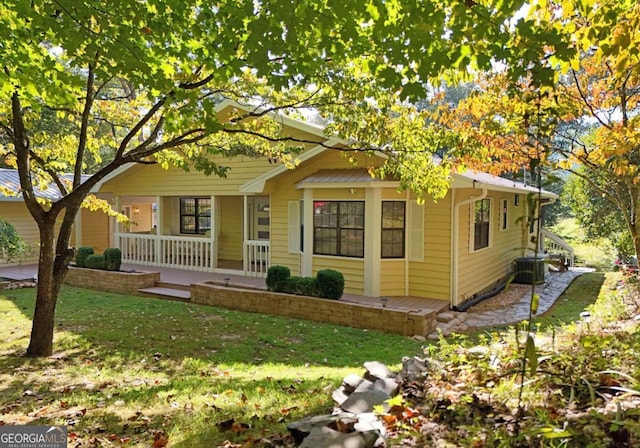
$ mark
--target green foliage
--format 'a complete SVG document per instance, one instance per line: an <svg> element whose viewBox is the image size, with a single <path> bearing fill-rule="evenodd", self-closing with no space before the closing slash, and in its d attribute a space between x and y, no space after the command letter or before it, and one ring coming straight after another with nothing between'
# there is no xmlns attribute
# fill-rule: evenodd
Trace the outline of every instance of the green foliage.
<svg viewBox="0 0 640 448"><path fill-rule="evenodd" d="M286 282L282 291L283 292L291 294L302 295L316 297L320 296L319 295L316 279L312 277L307 277L291 276Z"/></svg>
<svg viewBox="0 0 640 448"><path fill-rule="evenodd" d="M267 275L266 282L267 287L269 291L283 292L291 294L303 295L333 299L338 299L342 296L344 288L344 277L340 272L329 269L319 271L316 278L310 277L305 277L291 276L289 268L282 266L276 265L269 268Z"/></svg>
<svg viewBox="0 0 640 448"><path fill-rule="evenodd" d="M119 271L121 266L122 258L122 254L120 248L106 248L103 255L105 260L105 266L106 270L113 271Z"/></svg>
<svg viewBox="0 0 640 448"><path fill-rule="evenodd" d="M89 255L86 259L86 267L92 269L96 269L105 270L106 268L106 261L104 255Z"/></svg>
<svg viewBox="0 0 640 448"><path fill-rule="evenodd" d="M291 276L289 267L278 265L274 265L269 268L267 273L266 282L267 289L271 291L282 291Z"/></svg>
<svg viewBox="0 0 640 448"><path fill-rule="evenodd" d="M94 254L94 249L91 247L85 247L87 246L78 248L76 255L76 266L83 268L88 267L87 265L87 261L88 257Z"/></svg>
<svg viewBox="0 0 640 448"><path fill-rule="evenodd" d="M339 299L343 294L345 283L343 274L335 270L329 269L318 270L316 277L317 288L320 297L331 299Z"/></svg>
<svg viewBox="0 0 640 448"><path fill-rule="evenodd" d="M0 217L0 258L6 259L6 261L10 261L24 257L29 255L30 249L28 245L24 242L14 226L5 219Z"/></svg>

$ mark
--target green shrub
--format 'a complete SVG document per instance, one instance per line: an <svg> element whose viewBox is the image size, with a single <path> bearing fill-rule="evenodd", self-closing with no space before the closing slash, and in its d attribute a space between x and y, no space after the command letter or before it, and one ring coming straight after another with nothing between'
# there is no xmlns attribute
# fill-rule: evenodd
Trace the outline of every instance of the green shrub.
<svg viewBox="0 0 640 448"><path fill-rule="evenodd" d="M113 271L119 271L121 266L122 256L121 250L117 248L107 248L104 252L105 266L106 270Z"/></svg>
<svg viewBox="0 0 640 448"><path fill-rule="evenodd" d="M318 271L316 279L317 288L319 297L336 300L340 298L343 294L345 283L343 274L335 270L329 269L325 269Z"/></svg>
<svg viewBox="0 0 640 448"><path fill-rule="evenodd" d="M266 282L267 289L271 291L282 292L291 276L290 271L288 267L278 265L274 265L268 269L267 275Z"/></svg>
<svg viewBox="0 0 640 448"><path fill-rule="evenodd" d="M290 293L291 294L302 295L318 297L318 289L316 283L316 279L312 277L308 277L290 276L287 281L282 292Z"/></svg>
<svg viewBox="0 0 640 448"><path fill-rule="evenodd" d="M76 266L86 268L84 267L88 267L87 264L87 258L95 253L92 247L81 247L77 250L76 259Z"/></svg>
<svg viewBox="0 0 640 448"><path fill-rule="evenodd" d="M105 257L102 255L89 255L86 259L86 266L87 268L96 269L100 269L104 270L106 267L105 261Z"/></svg>

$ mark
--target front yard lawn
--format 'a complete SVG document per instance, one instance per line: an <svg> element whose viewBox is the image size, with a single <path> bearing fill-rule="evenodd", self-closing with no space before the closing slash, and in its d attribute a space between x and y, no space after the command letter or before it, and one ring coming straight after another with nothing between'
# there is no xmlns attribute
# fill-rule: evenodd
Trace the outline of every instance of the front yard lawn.
<svg viewBox="0 0 640 448"><path fill-rule="evenodd" d="M332 406L331 393L348 373L362 374L364 361L378 360L397 370L403 356L421 354L422 343L400 336L298 320L232 311L176 302L99 292L69 287L63 290L57 310L54 358L30 359L21 357L28 343L35 290L29 289L0 291L0 424L67 424L72 447L117 446L196 447L233 446L237 443L251 443L256 446L274 442L286 447L289 440L279 440L286 431L286 423L310 414L327 412Z"/></svg>

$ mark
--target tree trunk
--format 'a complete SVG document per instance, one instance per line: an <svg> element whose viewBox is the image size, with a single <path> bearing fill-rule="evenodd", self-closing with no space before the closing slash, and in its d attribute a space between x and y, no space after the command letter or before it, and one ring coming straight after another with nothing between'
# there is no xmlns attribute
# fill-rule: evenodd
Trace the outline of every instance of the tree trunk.
<svg viewBox="0 0 640 448"><path fill-rule="evenodd" d="M55 219L40 223L40 249L38 273L37 292L30 342L25 356L34 357L41 357L53 355L53 339L55 310L60 289L67 269L61 270L55 268L60 262L60 254L54 254L55 242ZM62 261L66 266L65 254Z"/></svg>

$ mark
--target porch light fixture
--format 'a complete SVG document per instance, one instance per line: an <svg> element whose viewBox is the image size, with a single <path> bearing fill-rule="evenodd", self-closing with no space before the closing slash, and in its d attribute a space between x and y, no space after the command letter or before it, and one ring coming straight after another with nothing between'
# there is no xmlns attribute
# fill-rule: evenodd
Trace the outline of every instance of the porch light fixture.
<svg viewBox="0 0 640 448"><path fill-rule="evenodd" d="M386 307L388 303L388 298L386 297L381 297L380 300L381 304L383 308L387 308Z"/></svg>
<svg viewBox="0 0 640 448"><path fill-rule="evenodd" d="M139 207L134 207L133 210L134 214L139 214L140 212L140 211Z"/></svg>
<svg viewBox="0 0 640 448"><path fill-rule="evenodd" d="M224 280L224 286L227 287L229 286L230 279L229 277L225 277Z"/></svg>
<svg viewBox="0 0 640 448"><path fill-rule="evenodd" d="M515 206L519 206L520 200L520 196L519 194L515 194L514 203Z"/></svg>
<svg viewBox="0 0 640 448"><path fill-rule="evenodd" d="M349 192L352 196L353 195L356 193L357 189L355 188L349 188Z"/></svg>

